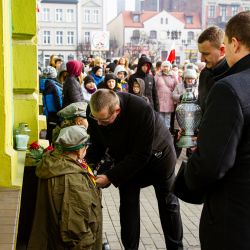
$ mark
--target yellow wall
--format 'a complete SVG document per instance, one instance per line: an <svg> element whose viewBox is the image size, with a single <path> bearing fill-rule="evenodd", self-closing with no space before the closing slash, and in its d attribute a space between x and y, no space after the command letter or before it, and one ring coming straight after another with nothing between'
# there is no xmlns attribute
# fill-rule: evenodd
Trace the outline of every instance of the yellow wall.
<svg viewBox="0 0 250 250"><path fill-rule="evenodd" d="M0 30L0 110L1 117L0 122L0 160L1 164L0 169L0 186L13 187L22 185L23 164L20 164L20 156L17 151L13 149L13 132L20 122L24 122L28 123L31 130L31 135L30 142L38 139L38 92L37 69L37 55L36 22L36 0L0 0L0 21L1 25Z"/></svg>

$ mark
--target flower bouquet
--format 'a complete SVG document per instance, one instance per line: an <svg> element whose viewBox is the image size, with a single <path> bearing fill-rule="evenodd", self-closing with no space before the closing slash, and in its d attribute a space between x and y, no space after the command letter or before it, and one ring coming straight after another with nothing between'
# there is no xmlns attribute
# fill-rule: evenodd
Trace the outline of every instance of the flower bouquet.
<svg viewBox="0 0 250 250"><path fill-rule="evenodd" d="M48 151L50 151L54 149L52 146L47 146L49 147L45 148L42 146L37 143L39 142L34 142L32 143L31 143L27 152L26 157L25 165L28 166L32 166L37 165L37 164L41 159L44 153Z"/></svg>

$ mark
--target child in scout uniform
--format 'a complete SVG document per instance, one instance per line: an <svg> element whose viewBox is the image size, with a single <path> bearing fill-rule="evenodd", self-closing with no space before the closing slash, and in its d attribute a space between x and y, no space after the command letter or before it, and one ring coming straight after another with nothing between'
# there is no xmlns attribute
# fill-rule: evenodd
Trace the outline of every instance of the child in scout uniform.
<svg viewBox="0 0 250 250"><path fill-rule="evenodd" d="M77 125L84 126L87 130L88 126L88 122L86 117L86 113L87 103L85 102L75 102L77 103L73 103L67 106L58 112L57 115L61 120L61 122L60 126L58 125L53 131L53 135L52 140L53 146L62 128L74 125Z"/></svg>
<svg viewBox="0 0 250 250"><path fill-rule="evenodd" d="M49 249L102 250L102 220L101 201L98 190L96 187L93 175L84 161L89 139L86 129L80 126L75 125L61 129L60 133L56 141L60 146L61 150L55 150L45 154L36 169L36 174L39 180L35 214L32 231L28 247L28 249Z"/></svg>

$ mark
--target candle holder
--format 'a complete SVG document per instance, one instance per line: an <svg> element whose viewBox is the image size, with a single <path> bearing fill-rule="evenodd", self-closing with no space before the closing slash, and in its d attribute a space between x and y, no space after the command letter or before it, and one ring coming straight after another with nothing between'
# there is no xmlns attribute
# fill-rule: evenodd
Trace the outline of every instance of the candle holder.
<svg viewBox="0 0 250 250"><path fill-rule="evenodd" d="M16 148L18 150L27 150L28 141L29 141L30 130L27 123L19 123L19 125L17 129L16 130L15 136Z"/></svg>
<svg viewBox="0 0 250 250"><path fill-rule="evenodd" d="M195 147L197 142L193 140L194 134L194 133L197 129L199 126L202 117L202 113L201 109L199 105L195 103L195 97L192 91L192 88L188 88L187 87L186 92L183 96L181 103L177 106L176 111L176 118L179 125L182 130L180 139L176 145L181 148L186 148Z"/></svg>

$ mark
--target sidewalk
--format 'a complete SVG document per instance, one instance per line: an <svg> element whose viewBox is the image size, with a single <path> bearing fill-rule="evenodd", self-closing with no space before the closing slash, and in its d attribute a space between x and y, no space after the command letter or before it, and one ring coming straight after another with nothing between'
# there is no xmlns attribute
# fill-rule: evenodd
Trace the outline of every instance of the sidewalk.
<svg viewBox="0 0 250 250"><path fill-rule="evenodd" d="M143 189L142 188L140 201L141 205L141 227L140 250L151 250L166 249L158 212L158 206L153 187L148 187ZM107 238L110 244L111 250L122 250L123 248L121 243L120 234L119 207L119 190L112 185L108 188L103 190L103 225L104 239ZM185 250L198 250L200 249L198 233L199 220L202 207L201 205L193 205L180 201L182 220L183 224L184 236L183 241ZM181 162L185 157L183 153L177 162L176 170L178 169Z"/></svg>

